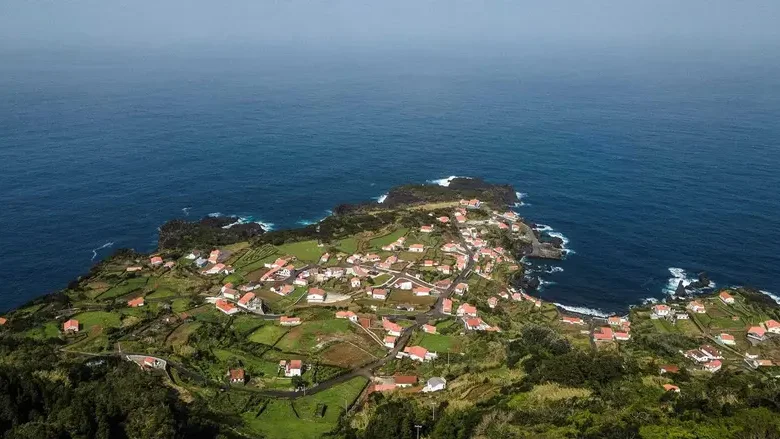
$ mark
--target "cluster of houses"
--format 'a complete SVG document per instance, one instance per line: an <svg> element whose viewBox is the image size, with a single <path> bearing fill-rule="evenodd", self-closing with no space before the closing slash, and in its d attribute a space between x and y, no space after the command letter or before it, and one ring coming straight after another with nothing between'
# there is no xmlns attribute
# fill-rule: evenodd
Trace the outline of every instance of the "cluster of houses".
<svg viewBox="0 0 780 439"><path fill-rule="evenodd" d="M607 325L602 326L595 329L592 334L592 338L594 342L623 341L630 340L630 322L626 317L616 316L612 316L607 319ZM565 316L560 319L565 324L579 326L583 326L587 323L580 317ZM587 335L587 330L582 331Z"/></svg>
<svg viewBox="0 0 780 439"><path fill-rule="evenodd" d="M232 283L225 283L220 290L220 296L215 302L216 308L227 315L232 315L238 313L240 307L248 311L257 312L262 312L262 301L251 291L244 292L236 289Z"/></svg>
<svg viewBox="0 0 780 439"><path fill-rule="evenodd" d="M494 331L499 332L501 331L499 327L490 325L485 322L478 316L477 307L466 302L460 304L456 310L456 315L462 319L465 329L473 331ZM449 306L452 306L450 302Z"/></svg>
<svg viewBox="0 0 780 439"><path fill-rule="evenodd" d="M697 349L694 349L684 352L684 356L702 365L703 369L712 373L719 371L722 367L722 361L723 357L717 349L709 345L704 345Z"/></svg>

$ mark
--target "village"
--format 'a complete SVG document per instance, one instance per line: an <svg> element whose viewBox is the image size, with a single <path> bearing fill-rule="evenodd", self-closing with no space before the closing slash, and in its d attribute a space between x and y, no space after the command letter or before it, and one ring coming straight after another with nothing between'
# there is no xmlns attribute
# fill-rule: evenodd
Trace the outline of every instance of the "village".
<svg viewBox="0 0 780 439"><path fill-rule="evenodd" d="M350 236L329 244L308 239L279 245L239 243L213 248L190 249L186 254L155 254L145 258L115 258L101 266L99 275L84 282L84 288L70 292L73 306L58 313L56 321L44 321L27 331L30 338L59 337L64 341L62 353L119 356L146 370L163 373L172 386L184 394L200 394L213 385L245 395L310 401L314 424L331 425L342 411L365 404L370 394L380 392L433 402L464 399L472 404L493 394L514 374L502 364L502 336L510 337L530 322L555 328L576 346L640 357L658 369L654 379L664 392L686 391L673 377L682 369L707 375L728 368L774 374L779 357L780 324L758 306L733 291L631 309L629 314L605 318L570 314L511 283L512 276L523 270L523 263L501 245L509 240L525 239L531 229L516 212L494 210L474 198L415 212L415 227L397 224L380 232ZM685 338L685 348L672 353L649 352L633 340L640 334L678 334ZM282 402L272 402L259 413L244 413L249 428L267 434L288 410ZM7 326L14 315L0 318L0 326Z"/></svg>

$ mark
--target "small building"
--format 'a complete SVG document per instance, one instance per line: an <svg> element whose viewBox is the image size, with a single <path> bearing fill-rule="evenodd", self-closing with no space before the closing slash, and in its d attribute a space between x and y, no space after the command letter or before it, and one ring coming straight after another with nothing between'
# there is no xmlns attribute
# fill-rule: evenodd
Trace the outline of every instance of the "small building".
<svg viewBox="0 0 780 439"><path fill-rule="evenodd" d="M404 279L402 279L397 282L396 281L395 287L402 290L412 290L413 286L412 282L408 280Z"/></svg>
<svg viewBox="0 0 780 439"><path fill-rule="evenodd" d="M245 373L244 369L240 368L238 369L233 369L229 370L230 382L234 384L239 384L237 383L244 384L245 382Z"/></svg>
<svg viewBox="0 0 780 439"><path fill-rule="evenodd" d="M138 297L128 301L127 303L129 307L140 307L144 306L144 298L142 297Z"/></svg>
<svg viewBox="0 0 780 439"><path fill-rule="evenodd" d="M488 299L488 304L489 308L493 309L497 306L498 302L498 298L494 296L493 296Z"/></svg>
<svg viewBox="0 0 780 439"><path fill-rule="evenodd" d="M215 303L217 309L228 315L231 315L239 312L238 308L231 303L221 299L218 299Z"/></svg>
<svg viewBox="0 0 780 439"><path fill-rule="evenodd" d="M766 336L766 331L763 327L759 326L754 326L749 328L747 333L747 337L759 341L765 340Z"/></svg>
<svg viewBox="0 0 780 439"><path fill-rule="evenodd" d="M406 387L410 387L418 383L418 377L413 375L394 375L394 384L398 387L404 388Z"/></svg>
<svg viewBox="0 0 780 439"><path fill-rule="evenodd" d="M455 293L459 295L463 295L464 293L468 291L468 284L462 282L457 284L454 290Z"/></svg>
<svg viewBox="0 0 780 439"><path fill-rule="evenodd" d="M718 371L722 368L722 362L719 360L713 360L708 362L703 365L704 369L710 372L714 373Z"/></svg>
<svg viewBox="0 0 780 439"><path fill-rule="evenodd" d="M422 392L432 392L444 390L446 389L446 380L441 377L431 377L426 383L426 384L422 390Z"/></svg>
<svg viewBox="0 0 780 439"><path fill-rule="evenodd" d="M388 291L385 289L378 289L378 288L371 290L372 299L381 300L386 300L388 295Z"/></svg>
<svg viewBox="0 0 780 439"><path fill-rule="evenodd" d="M299 317L295 317L281 316L279 321L281 326L296 326L301 324L301 320Z"/></svg>
<svg viewBox="0 0 780 439"><path fill-rule="evenodd" d="M476 307L467 303L462 303L458 308L456 312L456 316L463 317L465 316L470 317L477 317L477 311Z"/></svg>
<svg viewBox="0 0 780 439"><path fill-rule="evenodd" d="M617 341L628 341L630 338L630 334L631 333L627 332L616 331L615 333L614 331L614 339Z"/></svg>
<svg viewBox="0 0 780 439"><path fill-rule="evenodd" d="M395 342L396 344L397 337L388 335L384 337L384 346L392 350L395 346Z"/></svg>
<svg viewBox="0 0 780 439"><path fill-rule="evenodd" d="M675 385L669 384L664 384L663 387L666 392L672 392L679 393L680 391L679 387Z"/></svg>
<svg viewBox="0 0 780 439"><path fill-rule="evenodd" d="M252 310L258 308L260 302L254 293L248 292L241 297L238 301L238 305L244 308Z"/></svg>
<svg viewBox="0 0 780 439"><path fill-rule="evenodd" d="M674 365L664 365L660 367L659 372L660 374L671 373L679 373L680 370L678 366Z"/></svg>
<svg viewBox="0 0 780 439"><path fill-rule="evenodd" d="M774 320L768 320L763 323L763 325L769 333L780 334L780 323Z"/></svg>
<svg viewBox="0 0 780 439"><path fill-rule="evenodd" d="M357 322L358 321L358 317L354 312L350 311L337 311L335 315L337 319L347 319L353 322Z"/></svg>
<svg viewBox="0 0 780 439"><path fill-rule="evenodd" d="M447 252L455 252L459 250L459 248L458 244L451 242L450 243L446 243L441 247L442 251Z"/></svg>
<svg viewBox="0 0 780 439"><path fill-rule="evenodd" d="M576 317L563 316L561 319L562 322L567 324L574 325L584 325L585 323L582 318Z"/></svg>
<svg viewBox="0 0 780 439"><path fill-rule="evenodd" d="M285 284L275 289L275 291L278 295L285 296L286 296L293 292L295 288L294 287L293 285Z"/></svg>
<svg viewBox="0 0 780 439"><path fill-rule="evenodd" d="M452 308L453 302L451 299L445 298L442 302L442 313L447 314L451 314L452 312Z"/></svg>
<svg viewBox="0 0 780 439"><path fill-rule="evenodd" d="M431 289L426 287L415 287L413 290L414 295L417 296L430 296L431 292Z"/></svg>
<svg viewBox="0 0 780 439"><path fill-rule="evenodd" d="M186 257L186 259L191 260L195 260L201 257L201 252L197 250L192 250Z"/></svg>
<svg viewBox="0 0 780 439"><path fill-rule="evenodd" d="M688 310L694 313L702 314L707 312L706 311L705 306L699 301L693 300L695 301L690 301L686 307Z"/></svg>
<svg viewBox="0 0 780 439"><path fill-rule="evenodd" d="M168 261L163 264L164 268L169 268L169 269L174 267L175 266L175 262L173 261Z"/></svg>
<svg viewBox="0 0 780 439"><path fill-rule="evenodd" d="M360 288L361 284L361 282L359 278L357 277L353 277L350 281L350 286L353 288Z"/></svg>
<svg viewBox="0 0 780 439"><path fill-rule="evenodd" d="M308 290L307 299L307 303L320 303L324 302L326 295L325 291L321 289L317 288L311 288Z"/></svg>
<svg viewBox="0 0 780 439"><path fill-rule="evenodd" d="M600 342L611 341L615 338L615 334L610 326L605 326L598 329L593 332L593 338L594 342Z"/></svg>
<svg viewBox="0 0 780 439"><path fill-rule="evenodd" d="M6 319L8 318L0 317L0 326L2 326L6 324L8 320Z"/></svg>
<svg viewBox="0 0 780 439"><path fill-rule="evenodd" d="M429 361L433 359L437 358L437 354L430 352L426 349L420 346L412 346L404 348L404 352L408 355L411 360L416 361L422 362Z"/></svg>
<svg viewBox="0 0 780 439"><path fill-rule="evenodd" d="M220 261L222 254L222 252L218 249L214 249L216 250L211 251L208 259L208 262L212 264L216 264Z"/></svg>
<svg viewBox="0 0 780 439"><path fill-rule="evenodd" d="M284 372L285 377L301 376L303 368L302 360L291 360L289 361L281 360L279 366Z"/></svg>
<svg viewBox="0 0 780 439"><path fill-rule="evenodd" d="M445 216L441 216L436 219L439 221L439 222L444 224L449 223L450 220L449 217Z"/></svg>
<svg viewBox="0 0 780 439"><path fill-rule="evenodd" d="M420 227L420 232L425 233L429 233L433 232L434 228L433 225L424 225Z"/></svg>
<svg viewBox="0 0 780 439"><path fill-rule="evenodd" d="M435 326L428 324L423 324L422 327L423 332L431 334L435 334L437 333L437 329Z"/></svg>
<svg viewBox="0 0 780 439"><path fill-rule="evenodd" d="M66 333L70 332L75 333L79 332L79 324L78 320L73 319L69 319L71 320L66 321L63 326L63 331Z"/></svg>
<svg viewBox="0 0 780 439"><path fill-rule="evenodd" d="M403 328L399 325L383 317L382 324L383 328L389 335L397 337L401 335Z"/></svg>
<svg viewBox="0 0 780 439"><path fill-rule="evenodd" d="M423 244L413 244L409 246L409 252L416 253L423 253L425 250Z"/></svg>
<svg viewBox="0 0 780 439"><path fill-rule="evenodd" d="M447 275L451 274L452 270L451 266L446 264L444 264L437 267L436 266L437 271L441 272L443 274Z"/></svg>
<svg viewBox="0 0 780 439"><path fill-rule="evenodd" d="M143 359L141 366L144 368L158 368L160 367L160 363L158 359L153 357L148 356Z"/></svg>
<svg viewBox="0 0 780 439"><path fill-rule="evenodd" d="M490 329L490 326L484 322L481 318L465 318L464 321L465 327L467 330L482 331Z"/></svg>
<svg viewBox="0 0 780 439"><path fill-rule="evenodd" d="M232 283L228 283L222 287L220 291L221 291L222 296L228 299L233 300L237 300L240 296L240 292L237 290L233 288L233 284Z"/></svg>
<svg viewBox="0 0 780 439"><path fill-rule="evenodd" d="M153 266L159 266L163 264L163 258L159 256L154 256L150 258L150 264Z"/></svg>
<svg viewBox="0 0 780 439"><path fill-rule="evenodd" d="M139 266L131 266L126 268L126 272L137 272L143 270L143 267Z"/></svg>
<svg viewBox="0 0 780 439"><path fill-rule="evenodd" d="M671 311L671 309L668 305L662 304L658 304L653 306L653 317L657 318L661 317L665 317L669 315Z"/></svg>
<svg viewBox="0 0 780 439"><path fill-rule="evenodd" d="M722 333L717 336L718 343L719 342L725 345L735 345L736 343L735 338L732 334Z"/></svg>
<svg viewBox="0 0 780 439"><path fill-rule="evenodd" d="M724 291L721 291L719 295L720 300L725 304L729 305L734 304L735 300L728 292Z"/></svg>

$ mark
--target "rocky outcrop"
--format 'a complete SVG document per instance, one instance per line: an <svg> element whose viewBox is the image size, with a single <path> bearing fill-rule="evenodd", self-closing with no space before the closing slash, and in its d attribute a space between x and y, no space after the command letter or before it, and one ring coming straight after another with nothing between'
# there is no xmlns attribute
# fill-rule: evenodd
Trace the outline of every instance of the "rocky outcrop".
<svg viewBox="0 0 780 439"><path fill-rule="evenodd" d="M158 243L159 249L181 249L186 250L196 248L206 248L230 244L246 240L260 235L265 232L261 225L254 223L245 223L237 224L239 217L206 217L198 221L190 222L179 219L173 220L166 223L160 228Z"/></svg>

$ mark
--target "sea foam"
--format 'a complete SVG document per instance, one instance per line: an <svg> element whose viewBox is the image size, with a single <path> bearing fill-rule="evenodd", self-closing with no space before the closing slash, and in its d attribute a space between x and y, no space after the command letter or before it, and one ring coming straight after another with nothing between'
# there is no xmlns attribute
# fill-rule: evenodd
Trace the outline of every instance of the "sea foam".
<svg viewBox="0 0 780 439"><path fill-rule="evenodd" d="M560 303L553 303L558 307L567 311L579 314L605 318L610 316L611 314L606 313L599 309L594 309L585 307L564 305Z"/></svg>
<svg viewBox="0 0 780 439"><path fill-rule="evenodd" d="M671 276L668 280L666 285L663 289L663 292L668 295L674 296L674 295L681 280L683 285L685 287L698 280L697 276L689 274L686 270L676 267L669 267L668 270ZM709 285L705 288L715 288L716 284L714 282L710 281Z"/></svg>
<svg viewBox="0 0 780 439"><path fill-rule="evenodd" d="M99 247L92 250L93 255L91 259L93 262L98 255L98 251L107 248L114 246L114 242L106 242L106 243Z"/></svg>
<svg viewBox="0 0 780 439"><path fill-rule="evenodd" d="M273 230L274 224L269 222L257 221L251 216L237 216L238 219L232 223L226 225L221 228L227 229L237 225L243 224L254 223L261 225L264 231L268 231ZM223 215L217 212L218 213L210 214L208 215L218 217Z"/></svg>
<svg viewBox="0 0 780 439"><path fill-rule="evenodd" d="M427 182L437 184L441 186L448 187L452 181L453 180L458 178L471 179L471 177L457 176L453 175L445 178L434 180L430 180Z"/></svg>
<svg viewBox="0 0 780 439"><path fill-rule="evenodd" d="M531 205L526 203L522 200L526 197L527 197L527 193L517 192L515 194L518 200L515 204L514 202L514 207L528 206Z"/></svg>
<svg viewBox="0 0 780 439"><path fill-rule="evenodd" d="M382 204L380 203L384 203L384 202L388 196L388 194L386 193L382 195L381 194L378 198L377 196L377 203Z"/></svg>

